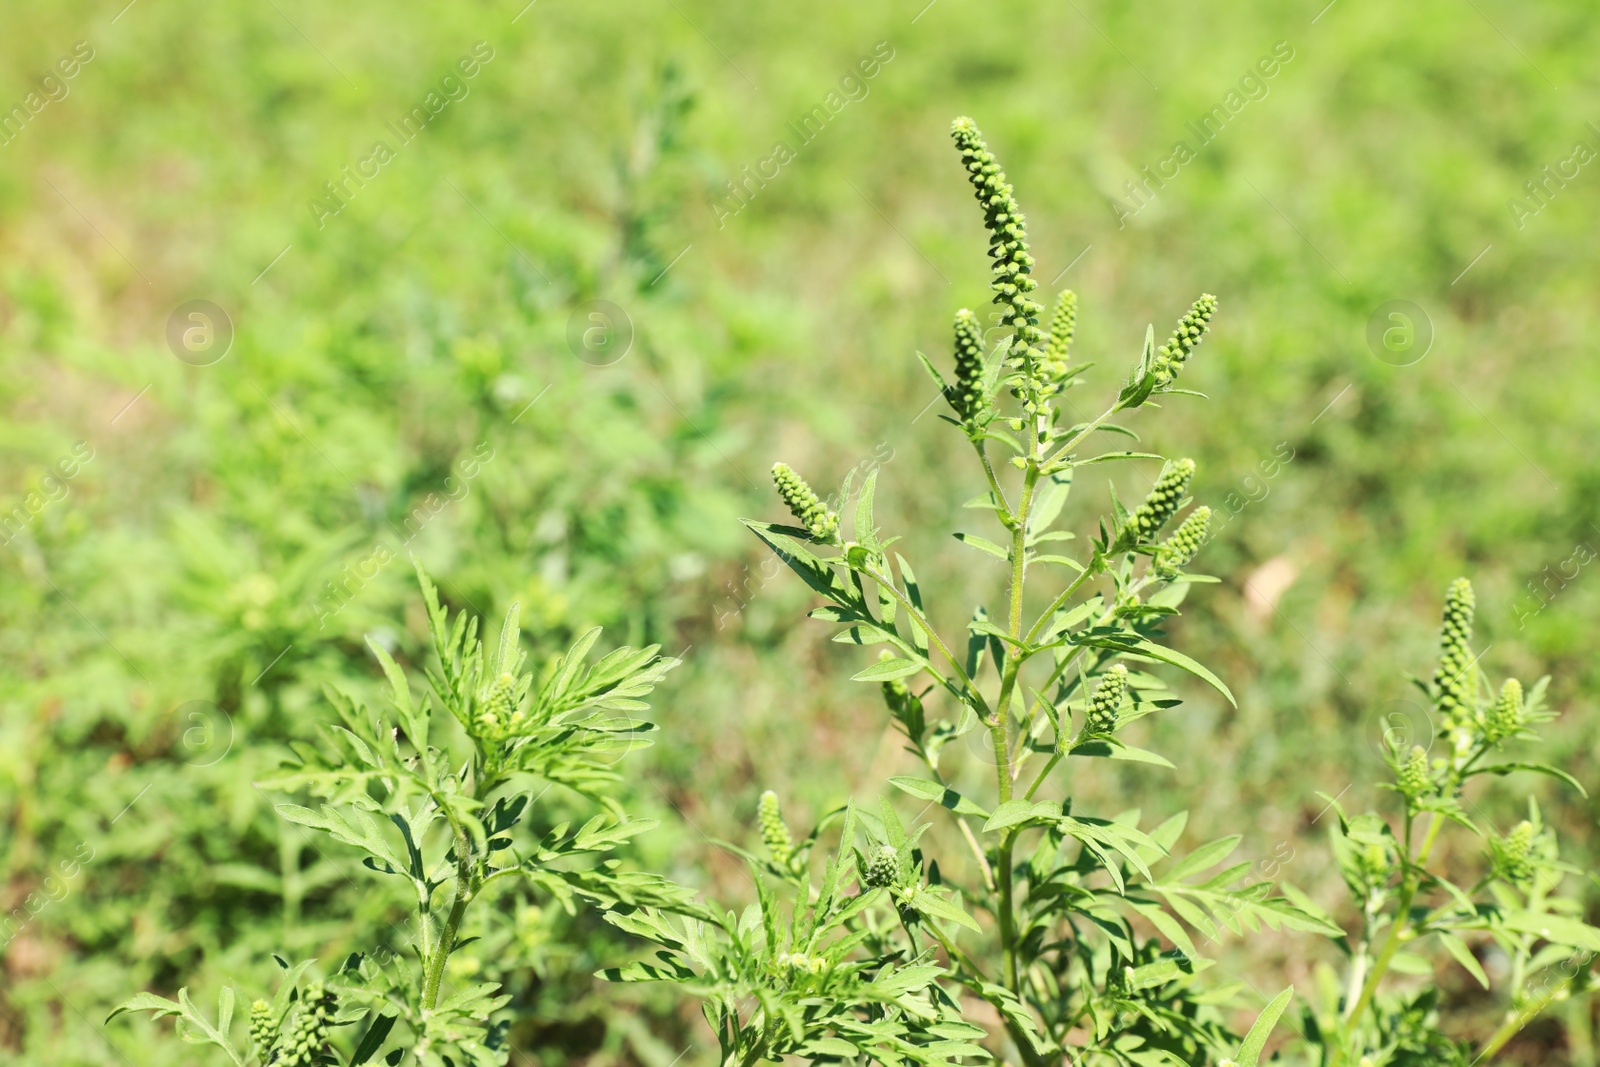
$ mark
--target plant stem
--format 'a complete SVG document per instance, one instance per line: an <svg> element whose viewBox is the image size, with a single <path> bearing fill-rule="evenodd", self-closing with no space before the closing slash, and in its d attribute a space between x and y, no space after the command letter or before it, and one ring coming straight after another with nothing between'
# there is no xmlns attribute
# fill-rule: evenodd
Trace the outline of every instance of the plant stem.
<svg viewBox="0 0 1600 1067"><path fill-rule="evenodd" d="M973 852L980 866L985 885L988 890L993 892L996 887L993 871L979 843L965 819L958 816L957 821L963 835Z"/></svg>
<svg viewBox="0 0 1600 1067"><path fill-rule="evenodd" d="M1022 663L1020 653L1026 568L1026 539L1036 485L1039 477L1037 423L1030 420L1028 461L1017 511L1013 517L1009 597L1008 632L1014 642L1008 657L991 724L991 732L996 758L997 785L1000 803L1011 801L1013 794L1013 778L1008 740L1010 719L1009 704ZM1018 974L1012 852L1017 831L1007 830L997 851L996 871L1000 898L1000 929L1008 987L1014 992L1020 991Z"/></svg>
<svg viewBox="0 0 1600 1067"><path fill-rule="evenodd" d="M1046 467L1052 467L1058 459L1078 444L1091 433L1098 429L1108 419L1119 410L1118 403L1114 401L1111 406L1099 416L1076 432L1053 453L1041 466Z"/></svg>
<svg viewBox="0 0 1600 1067"><path fill-rule="evenodd" d="M986 711L987 707L980 692L966 673L964 667L954 656L922 611L915 606L899 589L892 578L869 565L864 572L889 593L926 634L931 645L939 651L968 694Z"/></svg>
<svg viewBox="0 0 1600 1067"><path fill-rule="evenodd" d="M434 950L427 963L422 1001L424 1011L431 1011L437 1004L446 963L454 948L461 920L467 905L473 897L475 888L475 875L469 841L463 832L458 831L456 836L457 870L455 896Z"/></svg>
<svg viewBox="0 0 1600 1067"><path fill-rule="evenodd" d="M1434 811L1416 859L1409 862L1393 922L1372 968L1362 986L1360 996L1347 1015L1344 1028L1347 1035L1351 1034L1374 997L1377 988L1399 948L1403 936L1410 928L1410 908L1420 884L1419 873L1427 861L1443 823L1443 814ZM1407 812L1407 826L1409 831L1411 814Z"/></svg>

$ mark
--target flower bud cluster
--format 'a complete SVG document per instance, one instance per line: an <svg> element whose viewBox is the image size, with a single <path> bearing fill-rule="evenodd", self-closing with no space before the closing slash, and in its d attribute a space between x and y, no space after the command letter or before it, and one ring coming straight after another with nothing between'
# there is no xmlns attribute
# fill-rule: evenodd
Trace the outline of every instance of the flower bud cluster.
<svg viewBox="0 0 1600 1067"><path fill-rule="evenodd" d="M1448 726L1458 727L1471 715L1473 698L1477 688L1476 663L1470 646L1475 610L1475 596L1470 582L1465 578L1459 578L1451 583L1447 592L1441 629L1441 654L1433 680L1439 710Z"/></svg>
<svg viewBox="0 0 1600 1067"><path fill-rule="evenodd" d="M1118 727L1120 720L1120 711L1127 689L1128 672L1125 665L1117 663L1107 672L1091 698L1086 714L1085 732L1093 736L1111 735Z"/></svg>
<svg viewBox="0 0 1600 1067"><path fill-rule="evenodd" d="M522 725L526 716L517 706L515 676L509 672L502 672L488 688L479 694L479 710L477 718L480 737L499 740L514 735Z"/></svg>
<svg viewBox="0 0 1600 1067"><path fill-rule="evenodd" d="M1535 829L1530 821L1524 820L1493 847L1496 872L1509 883L1522 884L1532 880L1537 868L1534 855Z"/></svg>
<svg viewBox="0 0 1600 1067"><path fill-rule="evenodd" d="M779 967L811 974L819 974L827 968L827 961L823 958L810 956L800 952L780 954L775 961Z"/></svg>
<svg viewBox="0 0 1600 1067"><path fill-rule="evenodd" d="M1208 538L1211 509L1203 505L1194 510L1170 537L1160 545L1155 555L1154 570L1159 576L1169 578L1174 576L1193 559Z"/></svg>
<svg viewBox="0 0 1600 1067"><path fill-rule="evenodd" d="M265 1000L257 999L252 1003L249 1021L250 1045L264 1064L277 1035L277 1028L274 1021L271 1007Z"/></svg>
<svg viewBox="0 0 1600 1067"><path fill-rule="evenodd" d="M806 482L785 463L774 463L771 473L781 499L816 541L828 544L838 544L840 525L839 516L828 508Z"/></svg>
<svg viewBox="0 0 1600 1067"><path fill-rule="evenodd" d="M969 425L976 423L984 413L988 403L984 387L985 364L982 331L979 321L971 310L963 308L957 311L954 322L954 353L955 381L944 389L944 395L959 418Z"/></svg>
<svg viewBox="0 0 1600 1067"><path fill-rule="evenodd" d="M1397 789L1410 803L1414 803L1431 792L1433 788L1426 751L1420 746L1413 746L1397 773Z"/></svg>
<svg viewBox="0 0 1600 1067"><path fill-rule="evenodd" d="M885 843L874 849L869 859L864 875L864 881L870 887L875 888L892 887L898 883L900 875L900 857L897 849Z"/></svg>
<svg viewBox="0 0 1600 1067"><path fill-rule="evenodd" d="M311 983L305 990L294 1026L286 1038L274 1067L310 1067L321 1062L329 1025L336 1006L336 998L325 990L321 983Z"/></svg>
<svg viewBox="0 0 1600 1067"><path fill-rule="evenodd" d="M1157 351L1153 371L1158 387L1170 386L1183 364L1187 362L1207 331L1217 306L1217 299L1212 294L1202 294L1181 319L1166 343Z"/></svg>
<svg viewBox="0 0 1600 1067"><path fill-rule="evenodd" d="M1046 336L1036 323L1044 308L1029 296L1038 286L1030 274L1034 261L1028 249L1025 219L1005 175L972 119L964 117L955 120L950 131L984 214L985 228L990 232L994 301L1002 310L1001 324L1014 329L1009 365L1022 373L1015 390L1030 417L1038 413L1042 398L1043 381L1039 365Z"/></svg>
<svg viewBox="0 0 1600 1067"><path fill-rule="evenodd" d="M1526 722L1526 709L1522 687L1518 679L1512 678L1504 683L1499 697L1489 710L1484 725L1484 737L1491 743L1498 743L1514 736L1521 731Z"/></svg>
<svg viewBox="0 0 1600 1067"><path fill-rule="evenodd" d="M1181 505L1195 472L1195 462L1188 457L1166 465L1146 500L1131 515L1130 524L1136 531L1140 542L1150 542Z"/></svg>
<svg viewBox="0 0 1600 1067"><path fill-rule="evenodd" d="M758 819L761 836L770 855L780 866L788 866L794 855L794 846L792 836L782 817L778 797L771 789L761 793L758 808Z"/></svg>
<svg viewBox="0 0 1600 1067"><path fill-rule="evenodd" d="M1058 295L1051 317L1042 370L1047 381L1057 386L1066 372L1070 348L1075 332L1077 313L1077 296L1072 290L1064 290Z"/></svg>

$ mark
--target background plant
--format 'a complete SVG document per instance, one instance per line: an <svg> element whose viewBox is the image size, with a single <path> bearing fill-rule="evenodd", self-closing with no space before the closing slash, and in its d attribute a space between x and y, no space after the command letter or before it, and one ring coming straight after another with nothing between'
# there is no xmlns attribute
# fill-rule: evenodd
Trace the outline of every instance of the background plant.
<svg viewBox="0 0 1600 1067"><path fill-rule="evenodd" d="M1497 834L1465 790L1472 778L1536 772L1563 780L1582 794L1581 783L1560 768L1505 753L1539 739L1533 727L1555 717L1543 708L1548 676L1526 691L1515 677L1492 688L1471 643L1476 601L1470 582L1457 578L1446 593L1439 664L1430 681L1417 683L1435 711L1437 755L1395 733L1388 744L1400 817L1397 825L1372 812L1349 818L1331 797L1339 819L1332 836L1336 856L1360 918L1354 934L1343 941L1350 958L1343 983L1324 975L1322 1004L1305 1015L1319 1064L1461 1064L1492 1062L1506 1044L1542 1013L1592 989L1592 964L1600 949L1600 931L1583 921L1582 897L1561 891L1585 871L1561 860L1554 832L1544 825L1536 799L1528 798L1528 818ZM1505 973L1500 992L1504 1021L1481 1042L1451 1038L1438 1024L1439 989L1432 986L1383 992L1389 973L1431 975L1435 966L1423 952L1438 947L1487 990L1492 983L1480 956ZM1442 832L1452 823L1484 840L1486 856L1469 886L1466 872L1429 866Z"/></svg>
<svg viewBox="0 0 1600 1067"><path fill-rule="evenodd" d="M216 1045L237 1065L363 1064L374 1058L439 1067L504 1065L509 1054L508 1020L490 1026L491 1016L513 999L496 981L450 981L477 969L449 970L454 953L480 938L467 930L507 925L512 920L502 906L495 918L470 925L469 908L495 909L501 883L525 879L570 912L577 901L664 907L700 914L681 891L657 876L619 870L608 852L657 823L629 816L607 789L621 778L615 763L648 740L651 724L635 717L659 679L678 662L658 655L657 647L616 649L593 663L586 661L600 634L595 628L535 675L520 644L519 609L513 604L491 655L479 633L479 619L449 612L418 568L437 668L428 670L433 698L415 702L404 670L380 645L371 646L389 682L388 714L373 714L354 698L329 689L340 722L321 729L321 745L297 744L295 761L263 787L307 792L322 801L318 808L279 803L279 815L362 852L366 869L398 880L415 899L415 913L404 925L398 953L386 944L348 956L330 980L300 983L312 960L290 970L273 1005L259 999L251 1010L249 1045L235 1045L231 1024L235 990L224 985L216 1017L208 1018L181 989L177 1002L144 992L115 1009L174 1016L185 1040ZM577 828L565 820L544 828L536 804L552 787L571 791L602 809ZM449 712L469 741L452 747L432 720L435 710ZM349 1041L335 1041L332 1029L355 1026Z"/></svg>

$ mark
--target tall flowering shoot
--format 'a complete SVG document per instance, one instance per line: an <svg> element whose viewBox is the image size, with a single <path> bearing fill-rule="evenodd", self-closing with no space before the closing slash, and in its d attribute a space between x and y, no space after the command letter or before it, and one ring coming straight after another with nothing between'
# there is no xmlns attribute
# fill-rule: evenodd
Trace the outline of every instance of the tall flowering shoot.
<svg viewBox="0 0 1600 1067"><path fill-rule="evenodd" d="M1217 301L1200 296L1160 349L1149 329L1128 377L1092 419L1077 421L1069 396L1091 367L1072 352L1080 308L1075 293L1060 293L1045 328L1025 219L1003 169L971 119L957 119L950 132L987 232L993 317L956 310L949 370L922 357L972 455L977 494L966 506L996 529L955 531L974 569L991 568L994 594L948 627L947 604L922 584L875 520L876 472L842 490L838 515L786 464L773 468L777 493L796 521L746 523L824 602L809 614L835 627L834 641L872 649L853 678L877 689L921 771L887 780L886 796L830 814L802 837L787 829L771 792L759 802L759 843L748 855L760 895L736 923L683 922L648 908L612 919L655 944L654 960L615 972L615 978L682 981L701 993L728 1067L787 1057L942 1065L1000 1059L1038 1065L1254 1063L1290 996L1274 998L1241 1043L1204 987L1199 943L1268 926L1337 933L1315 909L1246 876L1247 864L1212 872L1241 842L1233 836L1185 848L1185 814L1145 827L1136 810L1095 814L1074 805L1073 778L1124 760L1156 772L1173 764L1133 743L1142 719L1180 704L1164 680L1174 670L1194 676L1231 704L1232 693L1211 671L1164 643L1164 628L1194 584L1216 581L1188 570L1208 539L1209 509L1189 506L1196 463L1103 445L1111 433L1138 438L1115 418L1172 395L1208 330ZM1128 507L1111 491L1101 521L1084 537L1059 525L1074 497L1094 493L1084 476L1118 462L1149 490Z"/></svg>

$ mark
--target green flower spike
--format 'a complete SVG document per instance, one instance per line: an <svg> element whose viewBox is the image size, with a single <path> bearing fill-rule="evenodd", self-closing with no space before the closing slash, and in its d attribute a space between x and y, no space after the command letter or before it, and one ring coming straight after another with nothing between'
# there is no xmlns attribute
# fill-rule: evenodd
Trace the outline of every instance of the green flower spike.
<svg viewBox="0 0 1600 1067"><path fill-rule="evenodd" d="M1149 542L1180 507L1195 472L1195 462L1188 457L1166 465L1146 499L1131 516L1130 524L1136 529L1140 543Z"/></svg>
<svg viewBox="0 0 1600 1067"><path fill-rule="evenodd" d="M1025 380L1020 391L1029 405L1035 402L1039 384L1037 366L1045 336L1036 323L1044 308L1027 295L1038 287L1030 272L1034 261L1028 249L1025 219L1003 172L972 119L963 116L953 121L951 133L985 216L985 226L990 234L989 254L994 260L994 302L1003 309L1002 323L1015 329L1011 355L1014 367L1023 370Z"/></svg>
<svg viewBox="0 0 1600 1067"><path fill-rule="evenodd" d="M758 808L758 821L763 842L774 860L781 866L787 866L793 858L794 848L792 836L782 817L778 797L771 789L761 793Z"/></svg>
<svg viewBox="0 0 1600 1067"><path fill-rule="evenodd" d="M1092 696L1086 715L1086 732L1092 735L1109 735L1115 731L1120 722L1120 709L1127 690L1128 671L1125 665L1117 663L1106 674Z"/></svg>
<svg viewBox="0 0 1600 1067"><path fill-rule="evenodd" d="M510 672L502 672L481 699L481 708L478 719L484 737L504 738L521 723L521 713L516 709L514 700L515 678Z"/></svg>
<svg viewBox="0 0 1600 1067"><path fill-rule="evenodd" d="M1475 596L1470 582L1465 578L1458 578L1448 587L1441 629L1441 650L1439 664L1433 679L1439 710L1448 725L1457 726L1469 715L1477 685L1476 668L1470 645L1475 608Z"/></svg>
<svg viewBox="0 0 1600 1067"><path fill-rule="evenodd" d="M1535 872L1533 849L1535 832L1532 824L1525 819L1492 848L1497 873L1508 882L1515 884L1525 883L1531 880Z"/></svg>
<svg viewBox="0 0 1600 1067"><path fill-rule="evenodd" d="M839 518L837 514L829 510L806 482L785 463L775 463L771 472L781 499L816 541L828 544L837 544L839 540Z"/></svg>
<svg viewBox="0 0 1600 1067"><path fill-rule="evenodd" d="M1516 678L1505 681L1498 699L1489 711L1485 727L1485 737L1491 743L1498 743L1517 734L1526 722L1526 711L1522 686Z"/></svg>
<svg viewBox="0 0 1600 1067"><path fill-rule="evenodd" d="M1042 373L1049 384L1047 392L1054 393L1060 390L1062 381L1067 371L1070 348L1075 332L1077 313L1077 296L1072 290L1064 290L1058 295L1051 317L1043 362L1041 366Z"/></svg>
<svg viewBox="0 0 1600 1067"><path fill-rule="evenodd" d="M1422 746L1413 746L1405 762L1400 766L1397 776L1397 789L1409 801L1413 803L1429 793L1432 787L1429 771L1427 755Z"/></svg>
<svg viewBox="0 0 1600 1067"><path fill-rule="evenodd" d="M1208 538L1211 509L1203 505L1194 509L1173 534L1158 547L1154 562L1154 570L1159 576L1171 578L1192 560Z"/></svg>
<svg viewBox="0 0 1600 1067"><path fill-rule="evenodd" d="M1217 306L1217 299L1212 294L1202 294L1181 319L1169 339L1156 353L1154 372L1158 386L1164 387L1171 384L1183 364L1187 362L1207 331Z"/></svg>
<svg viewBox="0 0 1600 1067"><path fill-rule="evenodd" d="M885 844L876 848L869 859L865 874L865 881L868 886L874 888L890 887L897 883L899 874L899 853L893 846Z"/></svg>
<svg viewBox="0 0 1600 1067"><path fill-rule="evenodd" d="M265 1000L257 999L252 1003L249 1021L249 1030L251 1046L263 1064L267 1061L268 1054L277 1036L277 1030L273 1020L273 1013L271 1007Z"/></svg>
<svg viewBox="0 0 1600 1067"><path fill-rule="evenodd" d="M983 383L985 366L981 325L972 311L964 308L955 313L954 328L955 381L945 388L944 395L960 419L970 425L977 421L988 405Z"/></svg>
<svg viewBox="0 0 1600 1067"><path fill-rule="evenodd" d="M322 1052L326 1043L328 1026L336 1005L336 997L325 992L321 983L311 983L306 989L294 1026L285 1040L280 1057L274 1063L274 1067L310 1067L323 1061Z"/></svg>

